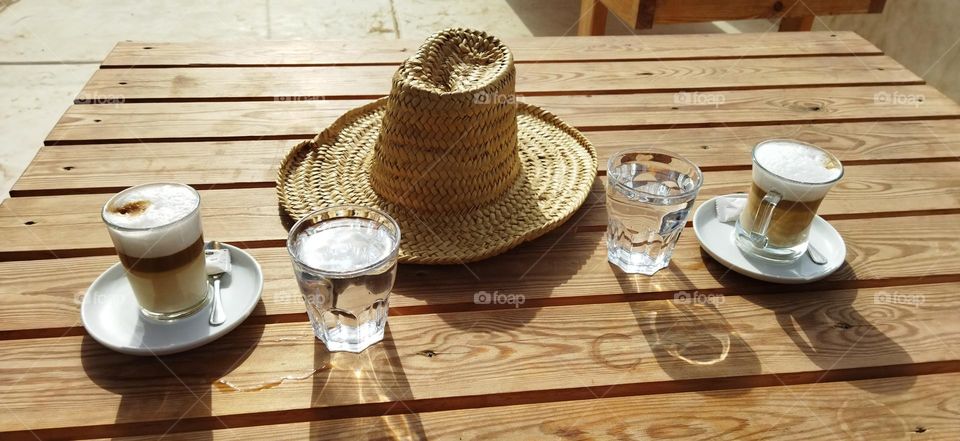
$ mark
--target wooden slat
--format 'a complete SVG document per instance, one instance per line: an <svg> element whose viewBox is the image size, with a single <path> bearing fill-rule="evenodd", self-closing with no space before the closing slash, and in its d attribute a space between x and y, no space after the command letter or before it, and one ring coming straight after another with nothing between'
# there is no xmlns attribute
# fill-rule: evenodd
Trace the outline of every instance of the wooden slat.
<svg viewBox="0 0 960 441"><path fill-rule="evenodd" d="M12 196L54 194L74 189L95 188L99 191L114 192L129 186L151 182L183 182L202 189L219 188L231 188L274 185L279 163L296 142L288 140L266 140L262 141L232 141L189 143L118 144L78 146L43 146L10 192Z"/></svg>
<svg viewBox="0 0 960 441"><path fill-rule="evenodd" d="M798 288L762 283L731 272L702 252L692 231L688 230L682 236L672 258L670 271L662 271L652 277L625 277L607 263L606 248L601 231L557 233L521 246L496 258L461 266L401 266L391 301L392 315L473 309L473 295L481 290L523 295L527 306L654 299L673 296L675 291L697 289L706 292L724 292L728 294L761 293L777 294L792 289L809 289L935 282L960 279L960 243L952 239L960 235L960 215L842 220L832 222L844 238L848 249L846 265L823 282ZM105 269L117 262L116 256L0 262L0 337L19 338L76 334L79 326L79 303L90 283ZM305 321L304 307L284 248L248 249L263 268L265 284L262 296L263 308L255 310L253 314L274 316L269 321ZM891 236L910 240L890 240Z"/></svg>
<svg viewBox="0 0 960 441"><path fill-rule="evenodd" d="M832 56L822 57L586 63L540 63L521 66L517 70L517 93L528 95L551 94L580 94L604 92L644 92L713 89L729 89L884 84L922 84L923 80L889 57L883 56L867 56L861 57ZM111 99L126 102L279 100L350 98L374 98L388 94L395 66L261 67L240 68L102 69L97 71L76 99L77 103L98 104Z"/></svg>
<svg viewBox="0 0 960 441"><path fill-rule="evenodd" d="M736 389L703 394L693 392L500 407L282 424L199 432L167 434L163 439L173 441L198 441L214 439L364 439L382 437L409 439L493 439L526 440L546 438L566 438L573 434L579 439L709 439L766 440L774 436L780 439L904 439L912 432L917 439L960 439L960 424L956 424L958 413L953 403L956 399L955 385L960 383L960 374L941 374L909 378L894 378L749 389ZM121 438L126 441L153 439L146 437Z"/></svg>
<svg viewBox="0 0 960 441"><path fill-rule="evenodd" d="M759 125L951 118L960 118L960 105L929 86L872 86L708 92L707 101L700 101L702 96L662 93L524 97L524 101L544 107L582 130L650 129L663 128ZM45 141L48 145L64 143L140 142L174 140L262 139L267 138L299 139L312 137L347 110L368 101L328 100L324 101L280 101L213 103L160 103L75 105L69 108ZM917 96L922 102L908 104L897 99ZM696 104L683 104L685 98Z"/></svg>
<svg viewBox="0 0 960 441"><path fill-rule="evenodd" d="M37 255L74 256L79 250L92 249L99 253L109 252L112 246L99 211L111 194L82 194L46 197L12 198L0 205L0 233L5 239L0 245L0 259L33 257ZM824 201L818 212L827 216L836 214L872 216L877 213L960 209L960 195L951 190L960 186L960 161L927 163L920 167L915 164L884 164L845 167L845 178ZM281 224L274 188L252 188L201 191L205 232L208 237L229 242L280 242L286 238L286 231ZM705 172L703 186L698 200L702 202L713 196L745 191L750 178L750 170ZM602 187L598 186L585 211L576 216L578 227L592 227L606 225L605 210L602 206Z"/></svg>
<svg viewBox="0 0 960 441"><path fill-rule="evenodd" d="M163 181L185 182L201 189L272 186L280 161L295 142L288 140L236 141L185 143L88 145L81 148L74 146L43 146L11 191L13 197L52 194L96 192L114 192L131 185ZM884 121L876 122L807 125L760 126L680 129L640 131L598 131L585 134L598 150L599 170L606 170L606 159L615 152L633 145L650 145L676 152L698 164L704 170L748 168L752 146L764 139L789 137L823 146L836 155L846 164L954 159L960 154L960 132L955 121ZM110 156L109 164L102 160Z"/></svg>
<svg viewBox="0 0 960 441"><path fill-rule="evenodd" d="M726 58L844 54L855 55L880 54L880 50L852 31L806 33L803 38L775 33L758 34L654 35L639 38L632 36L518 38L505 40L518 62L611 60L655 60L705 58ZM119 42L103 63L103 67L156 66L246 66L376 64L397 64L412 55L422 42L389 40L377 41L350 40L346 41L287 41L162 43Z"/></svg>
<svg viewBox="0 0 960 441"><path fill-rule="evenodd" d="M960 106L930 86L876 86L872 87L859 87L707 92L723 100L722 104L689 105L682 102L683 98L675 94L633 94L617 95L528 97L524 100L552 111L574 125L591 131L602 129L651 128L787 124L792 123L815 123L849 121L873 121L889 119L930 119L940 117L957 118ZM892 105L877 97L883 94L894 96L922 96L923 102L916 105ZM694 101L701 98L689 97Z"/></svg>
<svg viewBox="0 0 960 441"><path fill-rule="evenodd" d="M0 431L130 423L142 430L158 430L147 422L160 421L163 426L183 416L189 428L192 418L313 408L287 415L284 411L260 416L259 421L292 422L284 418L321 415L331 418L363 414L365 408L354 404L403 402L415 410L419 400L441 399L435 407L474 407L486 402L509 404L509 396L498 399L490 394L531 392L534 400L553 401L587 397L584 390L609 391L615 396L641 394L653 384L661 392L755 386L772 374L788 377L791 383L817 382L827 370L864 369L861 378L960 371L953 347L960 345L960 324L946 312L960 307L956 284L902 287L902 292L924 299L922 305L887 303L876 300L891 293L887 288L796 293L777 296L727 297L715 307L658 301L391 317L386 340L361 355L327 352L313 336L308 323L245 325L201 350L159 359L125 356L104 348L86 336L0 342L0 389L8 417L0 421ZM207 426L218 424L216 419L207 418ZM283 377L292 378L269 388ZM228 421L245 421L242 415Z"/></svg>
<svg viewBox="0 0 960 441"><path fill-rule="evenodd" d="M366 104L370 100L336 100L332 101L300 101L278 102L127 104L120 105L104 104L71 106L52 130L45 141L46 145L98 141L123 142L147 142L167 140L268 139L310 139L351 108Z"/></svg>
<svg viewBox="0 0 960 441"><path fill-rule="evenodd" d="M748 19L831 15L876 12L872 7L876 0L781 0L774 2L759 0L730 0L705 2L701 0L643 0L643 2L656 2L655 23L681 23L723 20L737 20Z"/></svg>
<svg viewBox="0 0 960 441"><path fill-rule="evenodd" d="M593 35L603 35L605 32L606 20L608 11L601 0L581 0L580 15L578 21L578 35L582 36Z"/></svg>

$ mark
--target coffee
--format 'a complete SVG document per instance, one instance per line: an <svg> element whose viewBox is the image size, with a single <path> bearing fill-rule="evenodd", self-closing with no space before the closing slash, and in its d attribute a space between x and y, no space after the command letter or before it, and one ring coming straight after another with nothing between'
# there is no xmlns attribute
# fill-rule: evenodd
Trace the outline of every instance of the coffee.
<svg viewBox="0 0 960 441"><path fill-rule="evenodd" d="M808 231L813 219L823 198L811 201L801 201L781 200L773 210L771 221L766 234L768 245L779 247L792 247L806 240ZM757 229L758 220L757 215L761 208L760 204L767 192L758 187L756 183L752 183L748 197L748 201L740 220L744 228L753 231Z"/></svg>
<svg viewBox="0 0 960 441"><path fill-rule="evenodd" d="M171 319L191 314L202 307L207 296L207 286L202 231L199 212L199 195L190 187L178 184L148 184L131 188L117 194L106 203L103 209L103 217L127 276L143 312L148 316L160 319Z"/></svg>
<svg viewBox="0 0 960 441"><path fill-rule="evenodd" d="M815 146L795 141L783 140L773 140L760 143L754 148L753 157L752 182L746 206L739 219L737 226L738 244L752 252L768 257L792 259L805 252L810 226L823 199L843 174L842 165L833 155Z"/></svg>

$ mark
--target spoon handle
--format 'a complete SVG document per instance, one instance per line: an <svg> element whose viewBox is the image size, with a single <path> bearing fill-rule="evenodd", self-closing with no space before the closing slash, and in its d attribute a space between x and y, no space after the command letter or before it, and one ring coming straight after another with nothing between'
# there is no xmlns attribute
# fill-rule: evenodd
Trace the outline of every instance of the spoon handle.
<svg viewBox="0 0 960 441"><path fill-rule="evenodd" d="M818 250L812 244L808 244L807 254L813 262L819 265L824 265L828 263L828 259Z"/></svg>
<svg viewBox="0 0 960 441"><path fill-rule="evenodd" d="M215 277L213 282L214 288L213 306L209 320L209 324L216 326L224 323L226 316L221 299L221 281L219 277Z"/></svg>

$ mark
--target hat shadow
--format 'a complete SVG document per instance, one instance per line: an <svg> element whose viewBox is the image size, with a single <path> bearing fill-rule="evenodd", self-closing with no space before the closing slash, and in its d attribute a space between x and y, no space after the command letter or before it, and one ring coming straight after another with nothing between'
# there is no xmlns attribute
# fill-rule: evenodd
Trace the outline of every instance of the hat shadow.
<svg viewBox="0 0 960 441"><path fill-rule="evenodd" d="M471 314L443 314L448 311L501 311L491 324L491 329L508 330L521 327L533 319L541 307L549 304L549 300L557 290L565 287L572 277L578 274L596 252L597 244L597 232L589 233L579 231L604 204L603 193L591 192L581 207L564 223L540 237L522 244L501 254L473 262L448 265L400 265L393 294L409 298L404 304L430 306L452 327L467 330L476 328L476 319L463 320ZM537 199L537 194L530 194L530 199ZM488 320L491 314L484 314L484 320Z"/></svg>

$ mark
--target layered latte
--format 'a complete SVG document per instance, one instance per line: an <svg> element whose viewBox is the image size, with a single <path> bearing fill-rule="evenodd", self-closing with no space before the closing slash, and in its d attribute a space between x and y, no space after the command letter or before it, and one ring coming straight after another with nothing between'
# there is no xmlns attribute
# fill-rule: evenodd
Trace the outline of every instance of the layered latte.
<svg viewBox="0 0 960 441"><path fill-rule="evenodd" d="M145 315L159 319L171 319L186 316L202 308L207 297L208 286L205 273L204 244L199 209L200 195L187 185L159 183L133 187L117 194L105 204L102 214L130 284Z"/></svg>

